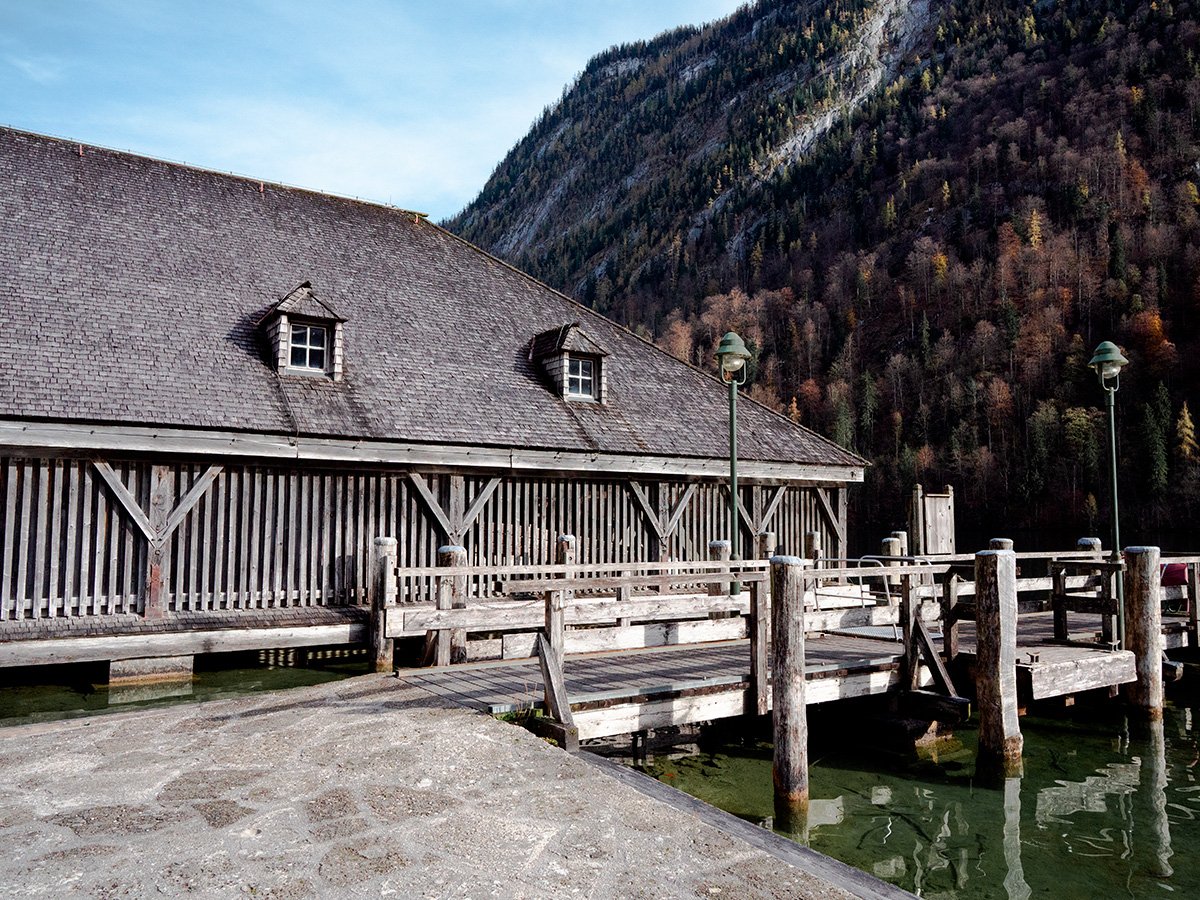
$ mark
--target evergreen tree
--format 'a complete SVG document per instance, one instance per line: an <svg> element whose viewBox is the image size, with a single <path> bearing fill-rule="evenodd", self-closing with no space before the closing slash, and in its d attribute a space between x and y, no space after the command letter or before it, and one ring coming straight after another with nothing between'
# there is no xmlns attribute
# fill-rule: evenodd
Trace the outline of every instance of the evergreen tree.
<svg viewBox="0 0 1200 900"><path fill-rule="evenodd" d="M1199 450L1196 439L1193 421L1190 415L1188 404L1185 400L1175 424L1175 445L1176 457L1179 462L1186 465L1196 461Z"/></svg>
<svg viewBox="0 0 1200 900"><path fill-rule="evenodd" d="M1141 462L1144 467L1144 482L1150 497L1159 499L1165 496L1169 482L1166 436L1159 423L1159 411L1155 408L1156 404L1144 404L1141 427L1144 456Z"/></svg>

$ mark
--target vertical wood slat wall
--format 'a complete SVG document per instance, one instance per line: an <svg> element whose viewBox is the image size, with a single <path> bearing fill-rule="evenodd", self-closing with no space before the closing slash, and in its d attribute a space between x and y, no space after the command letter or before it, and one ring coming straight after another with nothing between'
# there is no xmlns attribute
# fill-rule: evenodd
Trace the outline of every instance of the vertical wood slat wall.
<svg viewBox="0 0 1200 900"><path fill-rule="evenodd" d="M168 541L162 572L168 609L176 612L364 603L369 576L369 554L373 539L383 534L397 537L400 566L436 565L437 548L445 542L402 471L337 471L234 465L224 469ZM141 613L147 542L87 460L0 457L0 620ZM728 502L721 482L698 483L675 532L663 546L626 484L618 480L504 477L463 538L471 564L552 564L558 534L575 534L579 562L605 563L651 559L705 559L709 541L728 534ZM806 530L821 531L825 548L837 546L811 489L790 486L769 527L776 532L780 551L799 552ZM112 468L144 508L148 505L151 463L114 460ZM167 469L174 499L182 496L208 468L208 463L175 463ZM656 508L673 510L688 486L680 482L642 482ZM487 476L465 477L466 505L489 483ZM427 475L433 496L446 496L450 475ZM406 602L431 599L428 581L410 585ZM744 486L742 500L751 509L754 486ZM748 551L753 537L743 523L742 544ZM491 584L476 585L479 593L489 593Z"/></svg>

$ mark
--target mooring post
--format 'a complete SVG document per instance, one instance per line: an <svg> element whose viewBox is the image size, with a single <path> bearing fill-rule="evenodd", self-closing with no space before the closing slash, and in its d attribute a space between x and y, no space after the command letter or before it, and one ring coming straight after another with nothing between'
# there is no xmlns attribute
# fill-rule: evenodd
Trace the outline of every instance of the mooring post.
<svg viewBox="0 0 1200 900"><path fill-rule="evenodd" d="M769 650L768 641L770 624L766 585L763 581L756 580L749 583L750 605L749 633L751 658L750 691L747 697L747 713L756 716L766 715L769 711L768 695L769 687L768 668Z"/></svg>
<svg viewBox="0 0 1200 900"><path fill-rule="evenodd" d="M1162 675L1163 647L1161 618L1160 551L1158 547L1129 547L1124 550L1126 619L1125 648L1135 654L1136 681L1125 686L1126 698L1133 711L1151 721L1161 720L1163 713L1163 679Z"/></svg>
<svg viewBox="0 0 1200 900"><path fill-rule="evenodd" d="M770 560L776 554L777 544L776 532L772 531L762 531L757 536L756 559Z"/></svg>
<svg viewBox="0 0 1200 900"><path fill-rule="evenodd" d="M809 531L805 533L804 542L804 558L810 561L813 568L819 568L822 555L821 532L817 531Z"/></svg>
<svg viewBox="0 0 1200 900"><path fill-rule="evenodd" d="M376 672L390 672L394 666L394 641L386 636L388 611L396 606L397 594L396 568L397 556L397 540L390 537L376 537L373 543L372 552L371 608L372 612L372 642L374 653L374 668Z"/></svg>
<svg viewBox="0 0 1200 900"><path fill-rule="evenodd" d="M1017 712L1016 650L1017 613L1016 558L1012 550L990 550L977 553L975 562L977 654L976 690L979 713L979 765L986 769L998 770L1008 777L1020 773L1023 742Z"/></svg>
<svg viewBox="0 0 1200 900"><path fill-rule="evenodd" d="M1076 549L1080 551L1091 553L1099 558L1102 557L1102 544L1101 539L1094 537L1082 537L1077 540Z"/></svg>
<svg viewBox="0 0 1200 900"><path fill-rule="evenodd" d="M884 565L889 567L901 565L899 559L894 559L900 556L901 545L899 539L895 537L888 537L881 540L881 556L885 557ZM890 587L896 587L900 581L897 576L885 576L886 585Z"/></svg>
<svg viewBox="0 0 1200 900"><path fill-rule="evenodd" d="M436 665L441 666L467 661L465 629L443 629L437 632ZM439 611L466 607L466 575L438 575L437 579L436 596L436 606ZM462 567L467 565L467 554L464 547L456 545L445 545L437 550L437 563L439 567Z"/></svg>
<svg viewBox="0 0 1200 900"><path fill-rule="evenodd" d="M708 553L710 561L726 561L730 560L731 542L727 540L713 540L708 543ZM724 583L717 583L710 584L708 592L710 596L728 596L728 585Z"/></svg>
<svg viewBox="0 0 1200 900"><path fill-rule="evenodd" d="M565 608L572 596L571 592L560 590L547 592L545 616L545 628L547 639L560 667L562 666L565 652ZM576 563L576 540L574 535L559 535L556 544L556 561L558 565L571 566Z"/></svg>
<svg viewBox="0 0 1200 900"><path fill-rule="evenodd" d="M1014 543L1012 539L1002 538L992 538L989 542L989 550L1005 550L1012 551L1014 548Z"/></svg>
<svg viewBox="0 0 1200 900"><path fill-rule="evenodd" d="M909 537L908 532L902 530L892 531L890 537L899 541L899 551L898 555L902 557L909 557Z"/></svg>
<svg viewBox="0 0 1200 900"><path fill-rule="evenodd" d="M772 674L774 751L773 774L775 817L787 823L806 816L809 800L808 761L808 736L805 691L804 628L805 560L789 556L776 556L771 561L772 611Z"/></svg>

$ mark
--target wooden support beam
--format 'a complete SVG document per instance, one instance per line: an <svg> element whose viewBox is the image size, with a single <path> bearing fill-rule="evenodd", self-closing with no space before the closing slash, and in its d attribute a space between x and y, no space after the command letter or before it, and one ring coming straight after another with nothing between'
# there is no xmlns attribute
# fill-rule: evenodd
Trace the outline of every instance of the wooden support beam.
<svg viewBox="0 0 1200 900"><path fill-rule="evenodd" d="M174 532L204 495L223 470L222 465L213 465L208 468L195 482L189 490L178 501L166 520L165 526L158 536L158 540L165 540Z"/></svg>
<svg viewBox="0 0 1200 900"><path fill-rule="evenodd" d="M408 475L408 479L416 495L431 517L435 526L446 540L450 540L453 528L450 521L437 499L431 491L423 475L411 471Z"/></svg>
<svg viewBox="0 0 1200 900"><path fill-rule="evenodd" d="M762 514L756 524L756 529L760 532L765 531L774 518L784 498L787 489L787 485L780 485L774 491L763 507Z"/></svg>
<svg viewBox="0 0 1200 900"><path fill-rule="evenodd" d="M958 598L959 577L951 572L946 578L942 587L943 594L942 599L943 637L944 650L947 662L953 664L959 654L959 637Z"/></svg>
<svg viewBox="0 0 1200 900"><path fill-rule="evenodd" d="M630 480L626 485L645 515L648 523L660 541L664 539L663 526L656 508L651 504L644 488L639 482Z"/></svg>
<svg viewBox="0 0 1200 900"><path fill-rule="evenodd" d="M774 745L773 778L776 821L790 830L806 818L809 801L808 753L808 732L805 693L805 669L804 598L806 591L803 560L796 557L776 556L771 560L772 628L772 681L774 708Z"/></svg>
<svg viewBox="0 0 1200 900"><path fill-rule="evenodd" d="M575 725L566 689L561 657L553 648L544 634L538 634L536 643L537 653L543 681L546 711L556 720L566 726L571 727Z"/></svg>
<svg viewBox="0 0 1200 900"><path fill-rule="evenodd" d="M952 696L923 689L906 692L900 695L900 705L905 714L914 717L949 724L959 724L968 720L970 716L970 701L964 697Z"/></svg>
<svg viewBox="0 0 1200 900"><path fill-rule="evenodd" d="M1151 721L1161 720L1163 713L1163 642L1161 617L1159 547L1129 547L1124 550L1125 563L1126 639L1125 649L1134 652L1137 680L1125 687L1126 699L1135 713Z"/></svg>
<svg viewBox="0 0 1200 900"><path fill-rule="evenodd" d="M1016 556L1011 550L990 550L977 553L975 567L977 628L976 689L980 717L979 736L979 764L987 771L998 771L1007 776L1020 774L1023 744L1017 709L1016 648L1017 591L1016 586Z"/></svg>
<svg viewBox="0 0 1200 900"><path fill-rule="evenodd" d="M954 686L942 659L935 646L931 635L924 621L919 617L913 617L914 632L920 650L933 676L935 685L941 692L950 697L955 698L959 696ZM916 683L918 679L914 676L909 683Z"/></svg>
<svg viewBox="0 0 1200 900"><path fill-rule="evenodd" d="M145 579L143 614L148 619L161 619L165 613L163 584L164 576L163 568L165 555L163 542L159 536L163 533L170 510L172 471L168 466L152 465L150 469L150 490L148 519L155 537L150 541Z"/></svg>
<svg viewBox="0 0 1200 900"><path fill-rule="evenodd" d="M157 538L156 530L138 501L129 490L107 461L94 458L93 465L104 481L123 510L139 529L147 540L152 542Z"/></svg>
<svg viewBox="0 0 1200 900"><path fill-rule="evenodd" d="M670 511L669 516L662 530L664 539L669 539L676 531L689 504L697 489L697 484L693 482L687 485L682 495L678 498Z"/></svg>
<svg viewBox="0 0 1200 900"><path fill-rule="evenodd" d="M501 481L500 477L493 477L481 488L467 508L459 524L460 531L464 534L479 516L492 496L500 485Z"/></svg>
<svg viewBox="0 0 1200 900"><path fill-rule="evenodd" d="M387 622L388 610L395 607L398 587L395 572L398 552L396 539L389 537L376 537L373 543L371 561L370 605L372 612L372 644L374 652L374 666L376 672L391 672L394 667L394 641L387 636Z"/></svg>
<svg viewBox="0 0 1200 900"><path fill-rule="evenodd" d="M901 578L900 619L903 637L903 653L901 669L901 679L905 690L913 690L919 688L919 650L916 625L917 615L916 603L913 594L913 575L905 574Z"/></svg>
<svg viewBox="0 0 1200 900"><path fill-rule="evenodd" d="M769 678L768 665L769 649L768 645L769 631L771 626L765 586L759 582L753 582L749 584L750 606L750 616L749 627L751 663L750 674L750 690L748 696L748 713L755 716L765 716L769 711Z"/></svg>
<svg viewBox="0 0 1200 900"><path fill-rule="evenodd" d="M836 538L839 547L844 548L846 544L846 533L845 524L834 510L830 500L829 493L825 488L817 487L813 489L819 504L819 509ZM840 556L845 556L843 551Z"/></svg>

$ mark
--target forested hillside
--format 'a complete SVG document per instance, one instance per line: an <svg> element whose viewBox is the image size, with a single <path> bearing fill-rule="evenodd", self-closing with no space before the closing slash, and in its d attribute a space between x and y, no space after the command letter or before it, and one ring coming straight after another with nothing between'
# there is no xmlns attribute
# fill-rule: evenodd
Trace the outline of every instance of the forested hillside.
<svg viewBox="0 0 1200 900"><path fill-rule="evenodd" d="M500 166L480 197L449 226L653 338L677 356L710 368L716 342L726 329L741 331L753 348L753 396L869 457L868 485L854 499L853 518L871 534L897 523L913 480L957 487L961 522L1101 530L1107 508L1103 395L1085 364L1099 340L1114 339L1131 359L1118 395L1123 510L1127 535L1160 524L1184 524L1200 507L1197 446L1189 413L1200 392L1200 20L1195 2L1012 3L954 0L927 9L919 4L761 2L703 30L686 29L600 55Z"/></svg>

